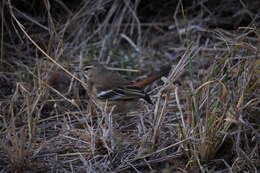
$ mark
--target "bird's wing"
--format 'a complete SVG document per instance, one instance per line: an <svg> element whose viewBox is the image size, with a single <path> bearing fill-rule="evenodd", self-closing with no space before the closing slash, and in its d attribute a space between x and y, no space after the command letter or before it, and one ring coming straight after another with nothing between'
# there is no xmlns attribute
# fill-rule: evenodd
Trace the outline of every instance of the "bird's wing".
<svg viewBox="0 0 260 173"><path fill-rule="evenodd" d="M143 91L140 87L131 85L126 85L128 86L121 87L117 87L113 89L108 90L104 90L97 93L97 97L98 99L102 99L111 101L122 100L126 100L142 98L146 100L147 102L152 103L149 96Z"/></svg>

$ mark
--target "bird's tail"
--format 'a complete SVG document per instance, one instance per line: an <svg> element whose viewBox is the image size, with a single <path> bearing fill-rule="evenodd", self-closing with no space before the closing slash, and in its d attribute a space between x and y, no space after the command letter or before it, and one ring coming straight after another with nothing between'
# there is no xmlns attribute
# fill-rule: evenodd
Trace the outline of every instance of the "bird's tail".
<svg viewBox="0 0 260 173"><path fill-rule="evenodd" d="M162 70L153 73L146 78L140 81L134 83L135 86L142 87L142 88L147 86L148 85L152 83L156 80L160 79L161 77L166 75L170 72L171 68L171 66L165 66L167 67L163 67Z"/></svg>

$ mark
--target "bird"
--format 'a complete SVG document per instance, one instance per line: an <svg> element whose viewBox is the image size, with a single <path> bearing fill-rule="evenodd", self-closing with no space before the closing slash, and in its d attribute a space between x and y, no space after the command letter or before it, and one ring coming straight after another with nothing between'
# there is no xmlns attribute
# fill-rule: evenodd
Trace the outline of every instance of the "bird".
<svg viewBox="0 0 260 173"><path fill-rule="evenodd" d="M133 82L128 80L119 74L114 71L110 70L100 63L96 63L93 68L89 69L87 74L88 78L87 83L87 92L91 99L98 107L103 108L106 112L121 113L125 113L133 109L138 107L139 103L139 99L144 99L148 104L153 104L153 103L150 97L144 90L145 87L169 72L171 68L169 67L165 68L162 70L149 76L143 80L137 82Z"/></svg>

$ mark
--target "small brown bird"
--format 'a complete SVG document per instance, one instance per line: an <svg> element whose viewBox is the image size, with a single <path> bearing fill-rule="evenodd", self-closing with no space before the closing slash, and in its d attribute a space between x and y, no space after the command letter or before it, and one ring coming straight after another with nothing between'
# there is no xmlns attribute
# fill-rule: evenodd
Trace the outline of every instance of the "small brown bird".
<svg viewBox="0 0 260 173"><path fill-rule="evenodd" d="M156 73L149 76L145 79L141 81L137 82L132 82L122 77L122 76L115 72L107 69L104 65L100 64L96 64L93 68L89 70L88 75L89 79L88 80L88 91L89 95L94 102L98 107L105 108L108 112L113 109L113 113L124 113L134 108L138 108L138 100L142 98L148 103L153 104L148 94L144 92L143 88L158 79L162 76L167 74L171 69L168 67L161 71Z"/></svg>

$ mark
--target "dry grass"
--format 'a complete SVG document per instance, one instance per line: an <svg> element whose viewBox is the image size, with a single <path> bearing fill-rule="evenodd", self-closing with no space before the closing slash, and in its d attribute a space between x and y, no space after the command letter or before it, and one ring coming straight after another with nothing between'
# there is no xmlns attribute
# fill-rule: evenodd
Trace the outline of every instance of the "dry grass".
<svg viewBox="0 0 260 173"><path fill-rule="evenodd" d="M180 0L178 3L164 2L166 6L158 7L158 14L152 19L144 12L151 7L145 5L145 1L123 1L119 0L83 1L78 4L57 0L53 1L45 0L30 6L24 1L0 0L1 17L0 92L0 172L259 172L260 168L259 148L260 64L259 51L260 45L259 14L254 12L255 8L240 1L241 7L231 19L236 19L243 14L250 16L251 23L246 27L241 27L234 30L211 28L206 25L214 16L214 10L205 2L190 4L185 7ZM140 101L144 108L124 115L108 113L90 105L88 96L85 90L87 77L84 70L94 60L105 62L112 67L120 67L128 78L134 78L158 69L163 65L172 64L172 72L147 88L155 104L149 106ZM221 10L216 18L221 19ZM201 13L196 13L199 6ZM242 16L239 21L245 20ZM57 72L58 76L52 76Z"/></svg>

